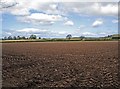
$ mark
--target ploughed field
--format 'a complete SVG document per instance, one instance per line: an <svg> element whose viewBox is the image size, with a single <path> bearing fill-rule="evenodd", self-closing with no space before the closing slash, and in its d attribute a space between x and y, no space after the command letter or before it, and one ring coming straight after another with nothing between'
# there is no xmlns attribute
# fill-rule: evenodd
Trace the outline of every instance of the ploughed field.
<svg viewBox="0 0 120 89"><path fill-rule="evenodd" d="M39 87L96 87L100 88L107 87L112 87L113 89L117 89L119 84L118 79L118 42L40 42L23 42L19 43L3 43L2 46L2 63L3 63L2 67L2 71L3 87L24 87L34 89L32 88Z"/></svg>

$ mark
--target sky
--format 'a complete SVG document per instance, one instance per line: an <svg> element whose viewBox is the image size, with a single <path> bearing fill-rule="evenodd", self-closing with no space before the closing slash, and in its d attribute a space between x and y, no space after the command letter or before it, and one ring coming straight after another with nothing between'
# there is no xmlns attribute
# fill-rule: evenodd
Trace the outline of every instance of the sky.
<svg viewBox="0 0 120 89"><path fill-rule="evenodd" d="M38 36L36 37L49 38L62 38L66 37L67 34L71 34L74 37L78 37L82 36L89 37L100 37L118 33L118 2L74 2L76 1L68 2L59 2L61 1L56 2L49 0L44 0L47 2L41 2L41 0L0 0L0 25L1 23L0 29L2 29L2 31L0 33L2 37L9 36L24 36L28 37L32 34L34 34Z"/></svg>

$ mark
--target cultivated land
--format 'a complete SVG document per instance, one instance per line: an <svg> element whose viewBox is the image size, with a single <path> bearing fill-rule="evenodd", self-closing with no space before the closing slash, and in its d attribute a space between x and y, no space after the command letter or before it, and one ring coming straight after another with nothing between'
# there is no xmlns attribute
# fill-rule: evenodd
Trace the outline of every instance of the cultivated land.
<svg viewBox="0 0 120 89"><path fill-rule="evenodd" d="M112 42L44 42L30 42L10 43L3 43L2 46L2 58L3 58L2 62L3 64L2 69L3 87L24 87L34 89L32 88L39 87L99 87L97 88L109 87L113 89L117 89L119 84L118 79L118 43L119 42L116 41Z"/></svg>

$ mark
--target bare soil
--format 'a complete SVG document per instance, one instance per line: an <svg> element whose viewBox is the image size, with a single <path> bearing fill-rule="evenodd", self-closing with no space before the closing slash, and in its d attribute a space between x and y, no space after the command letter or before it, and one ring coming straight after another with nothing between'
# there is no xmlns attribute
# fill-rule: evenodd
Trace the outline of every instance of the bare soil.
<svg viewBox="0 0 120 89"><path fill-rule="evenodd" d="M21 43L3 43L2 46L2 78L3 82L2 84L3 88L8 87L17 87L21 89L24 87L30 89L36 89L36 87L74 87L93 88L99 88L97 89L103 88L107 88L118 89L119 82L118 79L118 42L57 42L28 42L25 42Z"/></svg>

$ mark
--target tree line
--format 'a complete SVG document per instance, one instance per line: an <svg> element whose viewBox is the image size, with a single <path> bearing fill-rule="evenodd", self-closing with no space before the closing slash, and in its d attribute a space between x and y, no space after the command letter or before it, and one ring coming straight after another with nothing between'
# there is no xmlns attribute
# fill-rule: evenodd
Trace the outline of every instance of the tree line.
<svg viewBox="0 0 120 89"><path fill-rule="evenodd" d="M120 39L120 35L119 34L104 36L106 37L96 37L98 38L90 37L81 36L79 37L72 37L71 33L70 35L69 33L67 36L66 34L66 39L61 38L63 39L59 38L50 38L52 39L48 38L41 38L44 40L52 41L61 40L116 40ZM21 40L34 39L42 39L40 38L42 37L37 37L37 36L33 34L28 37L22 36L7 36L9 37L5 36L4 38L1 39L4 40Z"/></svg>
<svg viewBox="0 0 120 89"><path fill-rule="evenodd" d="M7 36L9 37L6 36L2 39L4 40L15 40L28 39L37 39L37 38L37 36L33 34L28 37L22 36ZM41 37L38 38L39 39L41 39Z"/></svg>
<svg viewBox="0 0 120 89"><path fill-rule="evenodd" d="M37 36L33 34L28 37L22 36L7 36L9 37L5 36L3 39L4 40L15 40L28 39L37 39ZM71 33L70 35L69 33L67 36L66 34L66 39L70 40L72 37ZM86 37L82 36L79 38L83 38L82 39ZM38 37L38 39L41 39L41 37ZM43 39L44 39L44 38L43 37Z"/></svg>

